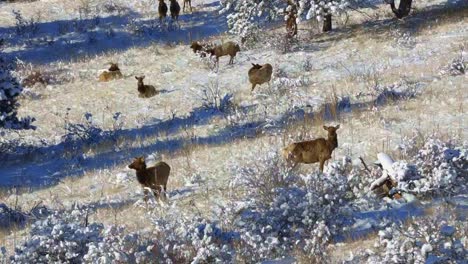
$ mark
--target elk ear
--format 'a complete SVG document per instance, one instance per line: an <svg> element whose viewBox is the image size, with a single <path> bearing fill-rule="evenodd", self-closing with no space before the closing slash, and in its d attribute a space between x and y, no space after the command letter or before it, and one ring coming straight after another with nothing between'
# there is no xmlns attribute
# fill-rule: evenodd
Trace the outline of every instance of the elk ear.
<svg viewBox="0 0 468 264"><path fill-rule="evenodd" d="M337 125L335 128L336 130L340 128L340 125Z"/></svg>
<svg viewBox="0 0 468 264"><path fill-rule="evenodd" d="M144 75L140 77L143 79L146 77Z"/></svg>
<svg viewBox="0 0 468 264"><path fill-rule="evenodd" d="M136 79L138 80L138 77L136 75L135 78Z"/></svg>
<svg viewBox="0 0 468 264"><path fill-rule="evenodd" d="M255 67L256 65L254 63L250 63L253 64L251 65Z"/></svg>
<svg viewBox="0 0 468 264"><path fill-rule="evenodd" d="M328 127L327 126L323 126L323 129L328 131Z"/></svg>

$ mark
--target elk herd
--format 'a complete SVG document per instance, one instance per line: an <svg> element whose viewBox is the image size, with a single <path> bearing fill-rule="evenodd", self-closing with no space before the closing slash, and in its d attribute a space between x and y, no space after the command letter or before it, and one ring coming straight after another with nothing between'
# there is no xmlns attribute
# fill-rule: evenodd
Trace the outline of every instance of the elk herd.
<svg viewBox="0 0 468 264"><path fill-rule="evenodd" d="M337 132L340 126L325 126L322 128L328 132L327 138L319 138L312 140L292 143L281 150L282 157L286 162L286 166L293 167L301 163L306 164L319 163L320 172L323 172L325 162L331 158L334 149L338 147ZM151 167L147 167L144 157L138 157L127 167L136 171L136 176L138 181L144 189L145 201L147 201L149 190L152 191L155 197L164 197L171 168L168 164L162 161ZM194 53L202 57L215 57L215 66L219 67L219 59L224 56L229 56L229 64L234 64L234 59L241 48L236 42L230 41L217 45L193 41L190 46ZM272 77L273 69L272 65L268 63L263 64L252 63L252 67L247 72L249 82L251 83L251 92L253 92L256 86L266 83L269 85ZM159 0L158 10L160 21L163 21L167 15L168 9L173 20L177 22L181 8L176 0L169 0L170 4L169 9L164 0ZM136 76L138 96L141 98L151 98L160 92L152 85L144 84L145 76ZM99 82L106 82L124 78L120 68L116 63L111 62L108 70L102 72L99 76ZM295 10L289 10L289 15L286 21L287 37L292 37L297 34L297 28ZM183 11L185 12L186 7L192 11L191 0L184 0Z"/></svg>
<svg viewBox="0 0 468 264"><path fill-rule="evenodd" d="M293 168L301 163L306 164L319 163L319 170L323 172L325 162L331 159L334 149L338 147L337 131L341 125L336 126L323 126L323 128L328 134L327 138L319 138L311 140L292 143L281 150L282 157L286 162L287 166ZM144 157L136 157L128 167L135 170L137 179L143 188L145 203L148 199L149 189L153 193L156 198L166 198L165 193L169 176L171 169L169 165L162 161L151 167L147 167ZM193 41L190 46L194 53L202 57L215 57L216 61L215 63L219 68L219 61L220 57L226 56L230 57L228 64L233 64L236 56L240 50L240 46L232 40L219 45L215 45ZM247 72L249 81L251 84L251 92L253 92L256 86L266 83L270 84L273 68L270 63L260 64L252 63L252 67ZM151 98L159 93L154 86L144 84L143 80L146 76L135 76L137 83L137 88L140 98ZM99 75L99 81L103 82L123 78L121 71L116 63L110 63L110 68Z"/></svg>

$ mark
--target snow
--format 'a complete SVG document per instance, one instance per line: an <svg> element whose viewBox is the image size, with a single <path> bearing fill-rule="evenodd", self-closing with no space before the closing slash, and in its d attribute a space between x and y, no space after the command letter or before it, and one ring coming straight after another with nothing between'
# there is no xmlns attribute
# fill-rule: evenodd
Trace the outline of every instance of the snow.
<svg viewBox="0 0 468 264"><path fill-rule="evenodd" d="M205 39L219 43L229 40L240 41L240 37L226 34L231 16L219 15L219 2L211 0L195 1L195 12L182 14L180 31L159 26L155 1L90 0L91 10L86 18L79 18L79 1L48 0L49 8L43 8L46 1L0 4L0 31L6 40L1 53L20 59L12 76L21 82L36 69L48 82L25 88L20 98L19 116L35 116L36 131L0 130L0 186L7 190L1 194L0 226L8 233L0 241L5 241L0 258L22 263L40 260L46 262L72 258L79 262L149 262L155 257L167 262L202 263L294 263L301 260L307 263L383 263L394 261L403 263L462 260L466 253L466 225L467 207L466 187L467 131L462 107L467 99L463 91L466 75L462 73L466 54L459 47L467 37L466 19L425 22L420 13L437 8L441 1L416 2L418 12L403 21L394 21L381 12L389 8L377 1L366 1L366 10L377 19L362 24L357 12L350 12L350 26L338 24L334 32L309 36L304 22L297 38L285 52L277 36L284 30L274 25L258 33L260 41L245 44L231 66L223 56L218 70L213 70L212 61L195 56L186 44L191 40ZM343 125L338 134L338 145L322 174L317 172L317 165L300 165L293 169L287 169L279 153L287 143L327 136L321 127L330 123ZM150 165L165 159L172 167L166 202L154 199L144 202L141 188L128 164L134 156L144 156ZM253 63L272 63L274 70L273 81L251 94L246 73ZM368 190L387 178L386 172L395 179L401 198L380 198ZM134 75L141 75L163 92L149 101L137 97ZM118 62L124 74L124 79L99 84L96 77L109 61ZM19 10L25 19L37 18L38 31L17 35L12 9ZM369 163L369 171L364 170L358 156L367 161L381 159L385 172ZM38 199L43 201L46 213L37 215L33 209ZM108 4L116 4L122 10L108 11ZM13 222L21 233L10 234ZM329 249L339 244L343 246L334 252Z"/></svg>

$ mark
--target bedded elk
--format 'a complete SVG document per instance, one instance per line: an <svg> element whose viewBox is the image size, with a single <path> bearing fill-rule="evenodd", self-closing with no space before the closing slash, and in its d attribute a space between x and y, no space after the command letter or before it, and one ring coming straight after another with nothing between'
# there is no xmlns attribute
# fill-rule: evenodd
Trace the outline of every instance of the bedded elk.
<svg viewBox="0 0 468 264"><path fill-rule="evenodd" d="M338 145L337 135L336 132L340 127L340 124L335 127L331 126L323 126L324 129L328 131L328 139L320 138L308 141L293 143L283 149L283 156L288 163L294 165L301 163L308 164L320 162L320 171L323 172L324 164L328 159L330 159L333 151Z"/></svg>
<svg viewBox="0 0 468 264"><path fill-rule="evenodd" d="M158 92L153 85L145 85L143 82L143 78L144 80L145 76L139 76L141 77L135 76L135 79L138 81L137 86L140 98L148 98L158 94Z"/></svg>
<svg viewBox="0 0 468 264"><path fill-rule="evenodd" d="M106 82L111 80L123 78L123 76L119 68L117 63L112 63L111 61L110 66L111 64L110 68L106 71L102 72L99 76L99 81L102 82Z"/></svg>

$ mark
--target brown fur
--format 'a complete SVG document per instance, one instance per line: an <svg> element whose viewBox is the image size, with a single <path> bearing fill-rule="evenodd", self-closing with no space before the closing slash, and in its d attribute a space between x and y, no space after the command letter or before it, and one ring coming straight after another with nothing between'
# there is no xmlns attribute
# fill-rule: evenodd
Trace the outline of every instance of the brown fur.
<svg viewBox="0 0 468 264"><path fill-rule="evenodd" d="M159 18L160 22L167 16L168 9L167 4L163 1L165 0L159 0L158 9Z"/></svg>
<svg viewBox="0 0 468 264"><path fill-rule="evenodd" d="M210 45L206 43L202 43L195 41L193 41L190 46L194 53L198 53L201 57L206 57L206 54L209 53L209 47Z"/></svg>
<svg viewBox="0 0 468 264"><path fill-rule="evenodd" d="M290 39L291 38L297 35L297 29L296 14L295 16L294 12L290 12L288 18L286 22L286 29L287 35Z"/></svg>
<svg viewBox="0 0 468 264"><path fill-rule="evenodd" d="M158 94L158 92L153 85L145 85L143 82L143 78L144 80L145 76L140 76L142 77L135 76L135 77L138 81L138 87L139 97L142 98L148 98Z"/></svg>
<svg viewBox="0 0 468 264"><path fill-rule="evenodd" d="M203 50L203 48L202 44L198 43L200 42L194 41L193 41L190 46L190 47L193 51L195 53L199 52Z"/></svg>
<svg viewBox="0 0 468 264"><path fill-rule="evenodd" d="M263 65L255 64L252 63L253 67L248 71L249 79L250 83L252 84L252 88L251 91L253 91L256 85L260 85L266 82L270 82L272 74L272 66L268 63Z"/></svg>
<svg viewBox="0 0 468 264"><path fill-rule="evenodd" d="M102 72L99 76L99 81L102 82L106 82L111 80L123 78L123 76L117 64L115 63L110 63L111 66L110 67L107 71Z"/></svg>
<svg viewBox="0 0 468 264"><path fill-rule="evenodd" d="M219 67L219 57L225 56L229 54L230 58L229 64L233 64L234 58L236 55L240 50L240 49L239 45L231 41L229 41L225 43L217 46L213 48L208 49L208 51L211 55L216 57L216 63Z"/></svg>
<svg viewBox="0 0 468 264"><path fill-rule="evenodd" d="M158 198L163 188L165 193L167 189L167 183L171 168L167 163L163 162L159 162L154 166L146 168L146 163L143 157L138 157L127 167L136 171L136 176L139 183L144 187L152 189L155 196ZM145 201L147 201L148 190L144 188Z"/></svg>
<svg viewBox="0 0 468 264"><path fill-rule="evenodd" d="M323 172L324 162L330 159L333 151L338 145L336 130L339 130L340 125L335 127L331 126L330 127L324 126L323 128L328 131L328 139L320 138L314 140L299 142L291 144L283 149L283 156L288 162L293 164L302 163L308 164L313 163L320 162L320 171Z"/></svg>
<svg viewBox="0 0 468 264"><path fill-rule="evenodd" d="M189 9L190 7L190 12L192 12L192 9L191 0L182 0L184 1L183 8L183 12L185 12L185 7L187 2L188 4Z"/></svg>

